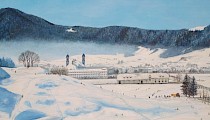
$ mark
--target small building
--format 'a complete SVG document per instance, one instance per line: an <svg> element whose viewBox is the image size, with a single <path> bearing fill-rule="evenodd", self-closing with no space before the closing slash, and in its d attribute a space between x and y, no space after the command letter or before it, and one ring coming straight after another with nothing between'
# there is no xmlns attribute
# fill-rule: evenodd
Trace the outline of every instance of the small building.
<svg viewBox="0 0 210 120"><path fill-rule="evenodd" d="M140 75L132 74L121 74L117 76L117 80L119 84L164 84L169 83L169 76L167 74L163 74L155 73L150 74L144 73L146 74L138 74Z"/></svg>
<svg viewBox="0 0 210 120"><path fill-rule="evenodd" d="M107 69L105 68L101 68L103 69L81 69L73 70L69 70L68 75L74 78L81 79L106 79L108 78Z"/></svg>
<svg viewBox="0 0 210 120"><path fill-rule="evenodd" d="M136 84L140 83L139 79L138 79L137 75L133 74L120 74L117 76L117 80L119 84Z"/></svg>

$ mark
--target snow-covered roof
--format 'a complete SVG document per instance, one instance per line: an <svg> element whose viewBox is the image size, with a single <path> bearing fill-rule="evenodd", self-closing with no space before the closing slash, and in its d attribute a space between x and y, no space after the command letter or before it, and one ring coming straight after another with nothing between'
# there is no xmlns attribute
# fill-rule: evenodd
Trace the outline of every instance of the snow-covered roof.
<svg viewBox="0 0 210 120"><path fill-rule="evenodd" d="M70 70L75 70L76 68L76 66L71 64L70 64L66 67Z"/></svg>
<svg viewBox="0 0 210 120"><path fill-rule="evenodd" d="M70 28L65 31L69 32L78 32L72 28Z"/></svg>
<svg viewBox="0 0 210 120"><path fill-rule="evenodd" d="M149 77L154 78L167 78L170 76L168 74L164 73L142 73L144 74L140 74L139 73L138 78L143 79L148 79Z"/></svg>

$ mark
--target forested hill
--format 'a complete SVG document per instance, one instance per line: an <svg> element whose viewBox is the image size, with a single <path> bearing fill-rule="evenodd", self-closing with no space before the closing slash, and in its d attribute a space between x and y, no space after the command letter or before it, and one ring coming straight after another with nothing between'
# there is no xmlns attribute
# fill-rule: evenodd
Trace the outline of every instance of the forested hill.
<svg viewBox="0 0 210 120"><path fill-rule="evenodd" d="M74 40L85 41L91 41L101 43L110 43L129 44L142 45L140 44L153 45L178 46L206 47L210 47L210 26L205 27L204 30L198 30L192 31L187 29L173 30L149 30L131 27L117 26L111 26L100 28L87 27L79 26L66 26L56 25L41 18L33 15L27 14L23 12L13 8L4 8L0 10L0 41L23 40L30 40L47 40L45 41L59 40L76 41Z"/></svg>

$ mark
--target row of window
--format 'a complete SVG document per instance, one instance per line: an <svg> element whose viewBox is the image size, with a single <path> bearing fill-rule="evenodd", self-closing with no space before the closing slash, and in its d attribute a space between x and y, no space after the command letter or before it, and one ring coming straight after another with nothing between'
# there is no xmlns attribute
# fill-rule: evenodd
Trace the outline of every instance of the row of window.
<svg viewBox="0 0 210 120"><path fill-rule="evenodd" d="M95 77L93 78L102 77L107 77L107 74L99 74L101 75L95 74L68 74L73 77L79 78L90 77L88 78Z"/></svg>
<svg viewBox="0 0 210 120"><path fill-rule="evenodd" d="M78 78L91 78L89 79L96 78L107 78L107 76L73 76L71 77Z"/></svg>
<svg viewBox="0 0 210 120"><path fill-rule="evenodd" d="M100 72L102 71L81 71L75 72L77 71L73 72L71 71L68 73L75 73L73 74L78 73L89 73L87 74L92 73L108 73L106 71Z"/></svg>
<svg viewBox="0 0 210 120"><path fill-rule="evenodd" d="M72 75L74 74L70 75L71 76L108 76L106 75L74 75L76 74Z"/></svg>
<svg viewBox="0 0 210 120"><path fill-rule="evenodd" d="M107 76L107 74L68 74L71 76Z"/></svg>
<svg viewBox="0 0 210 120"><path fill-rule="evenodd" d="M120 81L123 83L168 83L167 79L166 81L156 81L152 82L146 81L135 80L131 81Z"/></svg>
<svg viewBox="0 0 210 120"><path fill-rule="evenodd" d="M123 77L124 79L128 78L127 79L131 78L130 79L133 77ZM155 79L150 77L149 77L149 79ZM158 78L161 79L165 79L163 78ZM163 75L162 77L164 77ZM161 77L161 76L160 75L160 77Z"/></svg>
<svg viewBox="0 0 210 120"><path fill-rule="evenodd" d="M160 83L162 81L157 81ZM167 82L166 79L165 82ZM162 83L164 82L163 80ZM155 82L156 84L156 81Z"/></svg>
<svg viewBox="0 0 210 120"><path fill-rule="evenodd" d="M131 77L123 77L124 79L127 78L128 79L129 78L133 78Z"/></svg>

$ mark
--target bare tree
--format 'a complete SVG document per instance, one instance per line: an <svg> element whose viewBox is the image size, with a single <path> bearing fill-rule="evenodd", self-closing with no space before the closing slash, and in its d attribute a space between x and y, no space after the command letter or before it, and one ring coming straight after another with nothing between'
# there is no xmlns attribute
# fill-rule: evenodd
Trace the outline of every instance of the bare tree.
<svg viewBox="0 0 210 120"><path fill-rule="evenodd" d="M27 51L29 50L26 51L20 54L19 59L18 57L19 62L24 63L22 64L26 67L33 67L34 65L34 63L38 63L40 60L39 55L31 51Z"/></svg>
<svg viewBox="0 0 210 120"><path fill-rule="evenodd" d="M176 76L176 79L178 83L180 83L182 76L179 72Z"/></svg>

